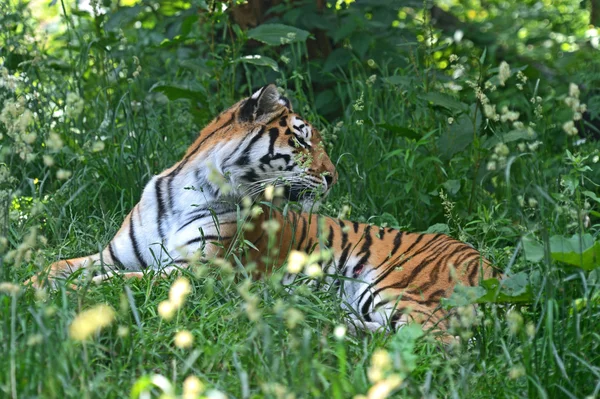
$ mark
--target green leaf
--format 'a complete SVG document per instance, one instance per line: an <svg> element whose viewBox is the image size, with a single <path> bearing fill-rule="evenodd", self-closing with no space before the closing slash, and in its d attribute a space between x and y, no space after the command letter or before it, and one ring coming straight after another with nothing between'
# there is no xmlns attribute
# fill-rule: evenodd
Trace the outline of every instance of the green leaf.
<svg viewBox="0 0 600 399"><path fill-rule="evenodd" d="M467 111L469 107L465 104L457 100L451 96L443 93L435 92L430 92L419 96L420 99L425 100L439 106L446 108L450 110L463 111L463 112Z"/></svg>
<svg viewBox="0 0 600 399"><path fill-rule="evenodd" d="M590 191L583 191L582 194L583 194L589 198L597 202L598 203L600 203L600 197L599 197L594 193Z"/></svg>
<svg viewBox="0 0 600 399"><path fill-rule="evenodd" d="M429 234L427 233L436 233L449 234L450 230L448 225L444 223L436 223L436 224L429 226L427 230L423 233Z"/></svg>
<svg viewBox="0 0 600 399"><path fill-rule="evenodd" d="M290 26L281 24L262 24L257 27L248 31L247 36L252 39L259 41L271 46L277 46L299 42L305 42L309 36L310 32Z"/></svg>
<svg viewBox="0 0 600 399"><path fill-rule="evenodd" d="M512 130L506 133L501 136L491 136L484 142L482 146L487 149L494 147L497 143L507 143L519 140L534 140L537 136L534 132L530 133L529 131L522 129L515 129L517 130Z"/></svg>
<svg viewBox="0 0 600 399"><path fill-rule="evenodd" d="M438 142L438 147L440 150L441 159L448 160L455 154L464 150L472 143L474 134L473 133L473 125L471 120L466 114L462 114L455 123L454 123L444 132L440 136Z"/></svg>
<svg viewBox="0 0 600 399"><path fill-rule="evenodd" d="M419 134L413 130L405 127L394 125L387 123L382 123L375 125L378 127L384 129L393 133L398 136L405 137L411 139L416 139L421 138Z"/></svg>
<svg viewBox="0 0 600 399"><path fill-rule="evenodd" d="M591 234L587 233L581 236L576 234L569 238L557 235L550 238L551 257L555 260L561 262L587 270L591 270L600 267L600 241L596 242Z"/></svg>
<svg viewBox="0 0 600 399"><path fill-rule="evenodd" d="M412 77L406 76L402 76L394 75L396 76L383 77L382 80L387 83L391 85L405 86L409 86L413 84L414 79Z"/></svg>
<svg viewBox="0 0 600 399"><path fill-rule="evenodd" d="M352 53L348 49L342 48L338 48L331 52L328 57L323 67L323 72L330 72L334 70L339 67L345 67L349 64L352 59Z"/></svg>
<svg viewBox="0 0 600 399"><path fill-rule="evenodd" d="M265 66L269 67L275 71L275 72L279 72L278 66L276 61L271 58L265 56L259 55L247 55L236 60L233 62L239 62L256 65L261 66Z"/></svg>
<svg viewBox="0 0 600 399"><path fill-rule="evenodd" d="M460 189L461 185L460 180L449 180L445 182L442 185L450 194L455 195Z"/></svg>
<svg viewBox="0 0 600 399"><path fill-rule="evenodd" d="M152 92L160 92L164 94L172 101L183 98L193 100L200 103L204 105L206 104L206 97L204 93L200 91L192 89L182 85L172 84L167 84L162 82L158 82L151 87L149 91Z"/></svg>
<svg viewBox="0 0 600 399"><path fill-rule="evenodd" d="M455 307L464 306L477 303L527 303L532 301L532 295L528 276L526 272L521 272L508 277L500 281L495 278L489 279L482 281L480 286L466 286L459 284L456 285L454 291L450 297L442 300L442 304L447 307Z"/></svg>
<svg viewBox="0 0 600 399"><path fill-rule="evenodd" d="M524 272L521 272L508 277L500 281L494 278L482 281L481 286L487 291L486 294L478 299L476 303L526 303L531 302L533 297L531 291L528 274Z"/></svg>
<svg viewBox="0 0 600 399"><path fill-rule="evenodd" d="M418 324L412 323L397 331L392 337L389 347L394 353L398 355L400 359L402 376L405 377L413 371L416 367L419 356L415 355L415 346L416 342L423 334L422 327Z"/></svg>
<svg viewBox="0 0 600 399"><path fill-rule="evenodd" d="M532 235L527 235L522 238L523 247L526 260L533 262L538 262L542 260L544 256L544 249L543 245L538 242Z"/></svg>
<svg viewBox="0 0 600 399"><path fill-rule="evenodd" d="M461 284L457 284L454 289L452 295L448 298L442 298L442 303L444 307L458 307L465 306L476 303L479 299L483 297L487 292L485 288L480 286L465 286Z"/></svg>

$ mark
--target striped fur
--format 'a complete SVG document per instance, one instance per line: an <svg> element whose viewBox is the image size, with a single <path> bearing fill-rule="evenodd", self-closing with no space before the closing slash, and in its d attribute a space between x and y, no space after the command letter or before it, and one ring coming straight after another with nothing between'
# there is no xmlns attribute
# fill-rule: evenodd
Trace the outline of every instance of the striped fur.
<svg viewBox="0 0 600 399"><path fill-rule="evenodd" d="M244 196L258 201L267 184L285 187L285 196L309 207L337 181L335 169L323 148L319 133L292 110L289 101L270 84L222 113L205 128L180 161L151 180L144 189L140 201L125 219L121 228L102 253L56 262L45 272L29 280L37 288L47 281L52 284L79 269L89 271L95 282L103 281L116 273L126 277L141 277L145 268L167 273L185 266L201 252L204 258L226 255L242 237L254 246L246 249L245 260L257 264L257 274L268 273L284 264L291 249L309 252L329 249L334 255L323 267L326 274L325 285L338 292L346 308L356 321L369 329L387 328L396 329L412 319L431 327L446 329L446 312L439 307L440 299L449 296L456 284L477 285L480 279L489 277L491 272L488 262L471 246L441 234L416 234L288 210L285 214L265 205L256 220L252 220L253 229L241 229L236 207ZM268 251L269 236L261 227L266 219L276 219L280 228L276 236L278 254L267 264L264 256ZM296 276L287 275L284 281L292 281Z"/></svg>
<svg viewBox="0 0 600 399"><path fill-rule="evenodd" d="M222 247L211 243L229 238L220 230L230 224L235 224L235 204L245 197L256 199L264 192L265 185L283 186L288 199L295 200L302 199L307 205L326 193L337 178L334 166L323 149L319 133L293 111L289 100L280 95L276 87L270 84L262 88L248 98L242 100L223 112L201 131L199 136L188 149L182 160L153 178L146 184L140 200L126 218L116 235L102 252L88 256L55 262L44 272L31 278L29 282L38 288L46 281L53 285L59 279L64 279L79 269L98 271L103 268L106 274L97 278L102 279L116 272L132 277L138 272L147 269L172 271L172 265L185 266L189 258L201 250L206 257L217 256ZM231 220L222 222L218 227L214 222L214 218Z"/></svg>
<svg viewBox="0 0 600 399"><path fill-rule="evenodd" d="M481 278L491 278L492 270L488 261L469 245L442 234L430 234L410 233L393 229L287 210L286 214L263 205L263 214L251 223L259 227L265 220L275 219L280 227L275 246L280 252L266 264L262 254L267 253L269 244L268 235L258 227L244 234L244 238L252 243L259 251L249 249L248 257L257 263L260 272L265 273L284 264L291 249L307 252L329 250L334 256L322 266L327 277L325 281L326 285L336 290L350 314L356 322L370 329L384 328L394 330L412 320L422 323L426 328L434 327L440 330L447 329L447 312L440 307L440 299L449 296L457 283L470 286L478 285ZM293 280L295 276L287 275L283 281Z"/></svg>

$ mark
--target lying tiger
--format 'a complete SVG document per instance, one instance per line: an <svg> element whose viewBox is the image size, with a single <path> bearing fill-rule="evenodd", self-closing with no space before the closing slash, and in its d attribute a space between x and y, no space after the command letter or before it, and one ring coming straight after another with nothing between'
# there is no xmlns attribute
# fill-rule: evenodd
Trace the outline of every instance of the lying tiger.
<svg viewBox="0 0 600 399"><path fill-rule="evenodd" d="M206 258L221 256L238 238L239 203L243 197L260 198L266 185L283 187L286 197L310 207L318 196L327 194L337 177L334 166L324 150L319 132L293 111L289 100L281 95L275 86L268 85L224 111L202 130L181 161L151 179L144 189L140 200L127 216L117 234L101 253L52 263L47 271L31 278L32 285L39 288L46 282L53 284L80 269L105 270L105 274L95 275L92 280L99 282L118 274L127 277L139 277L148 269L160 271L165 274L186 266L200 250ZM254 229L244 232L244 240L253 243L246 256L246 262L257 262L259 273L271 272L263 261L269 245L269 235L260 227L266 219L276 219L280 228L276 236L279 250L274 263L284 265L291 250L318 251L329 248L333 256L321 266L326 275L344 277L329 279L358 323L369 329L395 329L414 319L429 328L445 329L447 312L439 307L440 299L451 294L456 283L473 286L490 275L491 269L480 253L468 245L442 234L417 234L287 210L286 214L262 204L263 212L253 221Z"/></svg>

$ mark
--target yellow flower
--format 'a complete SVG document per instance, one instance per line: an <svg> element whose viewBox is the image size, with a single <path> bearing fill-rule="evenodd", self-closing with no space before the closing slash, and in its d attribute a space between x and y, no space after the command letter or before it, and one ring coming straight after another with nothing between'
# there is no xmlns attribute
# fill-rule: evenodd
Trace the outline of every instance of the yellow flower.
<svg viewBox="0 0 600 399"><path fill-rule="evenodd" d="M173 284L170 289L169 294L169 300L174 307L178 309L182 306L185 301L187 296L191 291L191 287L188 279L184 277L179 277Z"/></svg>
<svg viewBox="0 0 600 399"><path fill-rule="evenodd" d="M162 301L158 306L158 312L161 317L167 321L172 319L175 313L176 309L174 305L169 301Z"/></svg>
<svg viewBox="0 0 600 399"><path fill-rule="evenodd" d="M397 388L401 385L403 381L401 377L397 374L393 374L388 378L377 383L369 389L367 396L368 399L382 399L386 398Z"/></svg>
<svg viewBox="0 0 600 399"><path fill-rule="evenodd" d="M274 196L274 190L275 190L274 186L270 185L268 185L265 189L265 199L268 201L272 201Z"/></svg>
<svg viewBox="0 0 600 399"><path fill-rule="evenodd" d="M61 169L59 169L56 174L57 179L61 180L65 180L71 177L72 173L72 172L67 170Z"/></svg>
<svg viewBox="0 0 600 399"><path fill-rule="evenodd" d="M323 271L321 267L318 263L310 263L306 268L306 275L307 275L312 278L319 278L323 276Z"/></svg>
<svg viewBox="0 0 600 399"><path fill-rule="evenodd" d="M194 339L192 334L188 331L187 330L183 330L178 332L177 332L174 339L175 346L179 348L184 349L191 347Z"/></svg>
<svg viewBox="0 0 600 399"><path fill-rule="evenodd" d="M288 256L288 260L287 271L292 274L296 274L301 272L304 265L307 261L308 257L305 253L300 251L292 250Z"/></svg>
<svg viewBox="0 0 600 399"><path fill-rule="evenodd" d="M206 388L204 383L197 377L193 375L190 375L184 380L183 385L183 399L195 399L204 392Z"/></svg>
<svg viewBox="0 0 600 399"><path fill-rule="evenodd" d="M304 320L304 315L300 310L293 308L288 308L290 309L286 310L284 315L285 317L288 328L293 329L301 322Z"/></svg>
<svg viewBox="0 0 600 399"><path fill-rule="evenodd" d="M71 338L80 341L84 341L91 335L110 325L115 320L115 312L113 308L107 305L103 304L84 311L77 315L69 327L69 331Z"/></svg>
<svg viewBox="0 0 600 399"><path fill-rule="evenodd" d="M392 362L391 358L389 354L386 350L382 349L377 349L373 354L371 360L371 365L368 370L367 375L369 379L372 383L377 383L382 381L386 374L392 367Z"/></svg>
<svg viewBox="0 0 600 399"><path fill-rule="evenodd" d="M3 293L11 295L15 295L19 293L21 288L17 285L7 282L3 282L1 283L0 284L0 293Z"/></svg>

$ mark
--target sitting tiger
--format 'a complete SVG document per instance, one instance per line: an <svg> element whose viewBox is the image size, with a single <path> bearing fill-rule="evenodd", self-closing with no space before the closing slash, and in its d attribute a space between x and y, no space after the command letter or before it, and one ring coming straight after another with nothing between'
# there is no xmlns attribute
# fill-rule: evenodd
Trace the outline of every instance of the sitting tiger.
<svg viewBox="0 0 600 399"><path fill-rule="evenodd" d="M165 274L187 266L200 250L205 258L221 256L239 239L239 205L243 198L260 199L267 185L282 187L285 197L309 207L321 196L326 195L337 179L335 168L324 150L319 132L293 111L289 100L281 95L275 86L268 85L224 111L202 130L181 161L151 179L145 187L140 200L127 216L117 234L101 253L52 263L47 271L31 278L30 282L37 288L47 281L52 284L81 268L96 270L101 268L107 273L93 276L93 281L100 282L116 274L126 277L140 277L146 269L157 270ZM288 210L284 213L264 204L261 213L252 221L253 229L244 231L244 239L252 244L246 251L246 262L255 262L259 273L269 273L272 268L264 264L271 236L262 227L267 219L275 219L279 227L276 238L279 249L275 259L276 266L284 265L291 250L318 251L328 248L332 255L321 267L358 323L369 329L388 328L395 329L414 319L428 327L445 328L445 311L439 307L440 299L449 295L457 282L472 286L491 274L489 264L471 246L441 234L416 234Z"/></svg>

